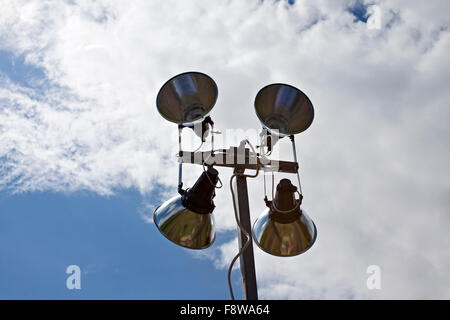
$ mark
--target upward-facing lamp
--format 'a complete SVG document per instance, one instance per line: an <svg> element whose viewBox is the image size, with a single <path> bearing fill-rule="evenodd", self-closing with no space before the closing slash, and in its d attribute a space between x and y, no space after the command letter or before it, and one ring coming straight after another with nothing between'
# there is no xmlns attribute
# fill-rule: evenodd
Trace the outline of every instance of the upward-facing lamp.
<svg viewBox="0 0 450 320"><path fill-rule="evenodd" d="M157 108L162 117L169 121L176 123L181 127L189 127L204 141L210 130L210 125L214 123L208 116L216 102L218 94L218 89L213 79L204 73L196 72L185 72L171 78L162 86L157 96Z"/></svg>
<svg viewBox="0 0 450 320"><path fill-rule="evenodd" d="M306 95L298 89L290 85L284 84L271 84L261 89L256 96L254 104L257 116L265 128L267 128L271 133L281 137L289 135L294 135L304 131L311 125L314 117L314 111L312 103Z"/></svg>

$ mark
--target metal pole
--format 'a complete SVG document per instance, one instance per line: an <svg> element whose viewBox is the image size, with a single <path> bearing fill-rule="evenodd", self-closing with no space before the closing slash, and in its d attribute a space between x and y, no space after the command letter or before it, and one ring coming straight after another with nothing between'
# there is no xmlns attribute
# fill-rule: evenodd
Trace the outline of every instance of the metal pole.
<svg viewBox="0 0 450 320"><path fill-rule="evenodd" d="M247 248L240 257L240 265L242 284L243 300L258 300L255 266L253 247L253 242L251 236L251 225L249 209L248 194L246 177L238 175L236 178L237 191L238 211L241 225L250 236L250 242ZM247 239L247 238L242 231L238 232L239 248L240 250Z"/></svg>
<svg viewBox="0 0 450 320"><path fill-rule="evenodd" d="M292 144L293 152L294 162L297 163L298 163L297 156L295 141L295 139L294 135L291 135L290 138ZM296 173L299 185L299 190L300 194L303 194L302 191L301 183L299 174L298 169Z"/></svg>

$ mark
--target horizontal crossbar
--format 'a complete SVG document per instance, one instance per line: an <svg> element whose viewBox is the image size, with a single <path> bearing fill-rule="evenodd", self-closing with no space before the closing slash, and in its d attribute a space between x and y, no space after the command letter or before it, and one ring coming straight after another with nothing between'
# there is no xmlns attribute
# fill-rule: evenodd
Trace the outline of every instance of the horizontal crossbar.
<svg viewBox="0 0 450 320"><path fill-rule="evenodd" d="M182 151L180 155L180 159L182 163L199 164L206 164L225 167L256 170L258 167L260 170L287 173L297 173L299 167L297 162L270 160L266 158L262 158L248 148L244 148L230 147L232 148L215 151L213 155L211 155L211 151L191 152Z"/></svg>

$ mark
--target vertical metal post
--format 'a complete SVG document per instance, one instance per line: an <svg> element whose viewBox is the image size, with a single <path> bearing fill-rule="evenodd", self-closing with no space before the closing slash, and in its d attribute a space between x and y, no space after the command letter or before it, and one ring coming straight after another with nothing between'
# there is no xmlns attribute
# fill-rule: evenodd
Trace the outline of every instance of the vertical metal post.
<svg viewBox="0 0 450 320"><path fill-rule="evenodd" d="M297 163L298 163L297 156L295 141L295 139L294 135L291 135L290 138L292 144L293 152L294 162ZM301 183L299 173L297 168L296 176L297 175L298 182L299 186L299 190L300 194L303 194L302 191Z"/></svg>
<svg viewBox="0 0 450 320"><path fill-rule="evenodd" d="M180 157L179 160L179 165L178 184L178 191L179 193L182 192L182 185L183 187L182 178L182 170L183 162L181 157L183 156L182 148L181 144L182 138L181 139L182 129L183 129L182 125L179 125L178 128L178 141L179 151L178 156Z"/></svg>
<svg viewBox="0 0 450 320"><path fill-rule="evenodd" d="M246 176L236 176L237 196L239 217L241 225L250 236L250 242L247 248L240 257L240 266L242 281L243 300L258 300L257 289L253 244L251 230L251 225L249 209L248 194ZM243 232L238 233L239 248L241 249L247 239L247 238Z"/></svg>

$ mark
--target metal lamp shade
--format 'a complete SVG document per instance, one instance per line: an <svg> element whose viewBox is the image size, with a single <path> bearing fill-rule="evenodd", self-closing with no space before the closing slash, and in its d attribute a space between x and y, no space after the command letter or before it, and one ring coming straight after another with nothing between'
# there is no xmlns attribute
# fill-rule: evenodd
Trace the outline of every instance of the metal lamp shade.
<svg viewBox="0 0 450 320"><path fill-rule="evenodd" d="M178 195L168 200L155 210L153 219L158 229L167 239L180 246L191 249L203 249L208 247L215 241L215 228L213 214L200 214L186 208L182 202L182 196Z"/></svg>
<svg viewBox="0 0 450 320"><path fill-rule="evenodd" d="M200 120L206 117L216 103L218 92L217 86L212 78L205 74L198 72L187 72L178 75L167 81L161 88L157 96L157 108L160 114L167 120L178 124L191 125Z"/></svg>
<svg viewBox="0 0 450 320"><path fill-rule="evenodd" d="M273 133L282 136L297 134L307 129L312 123L314 116L314 111L312 103L304 93L295 87L285 84L271 84L261 89L258 93L255 99L255 110L257 115L263 126Z"/></svg>
<svg viewBox="0 0 450 320"><path fill-rule="evenodd" d="M317 230L315 225L309 216L302 209L300 217L293 221L288 223L282 223L274 221L269 215L271 209L267 208L259 218L255 222L253 226L253 238L257 245L264 251L272 255L283 257L295 256L306 252L315 242L317 234Z"/></svg>

